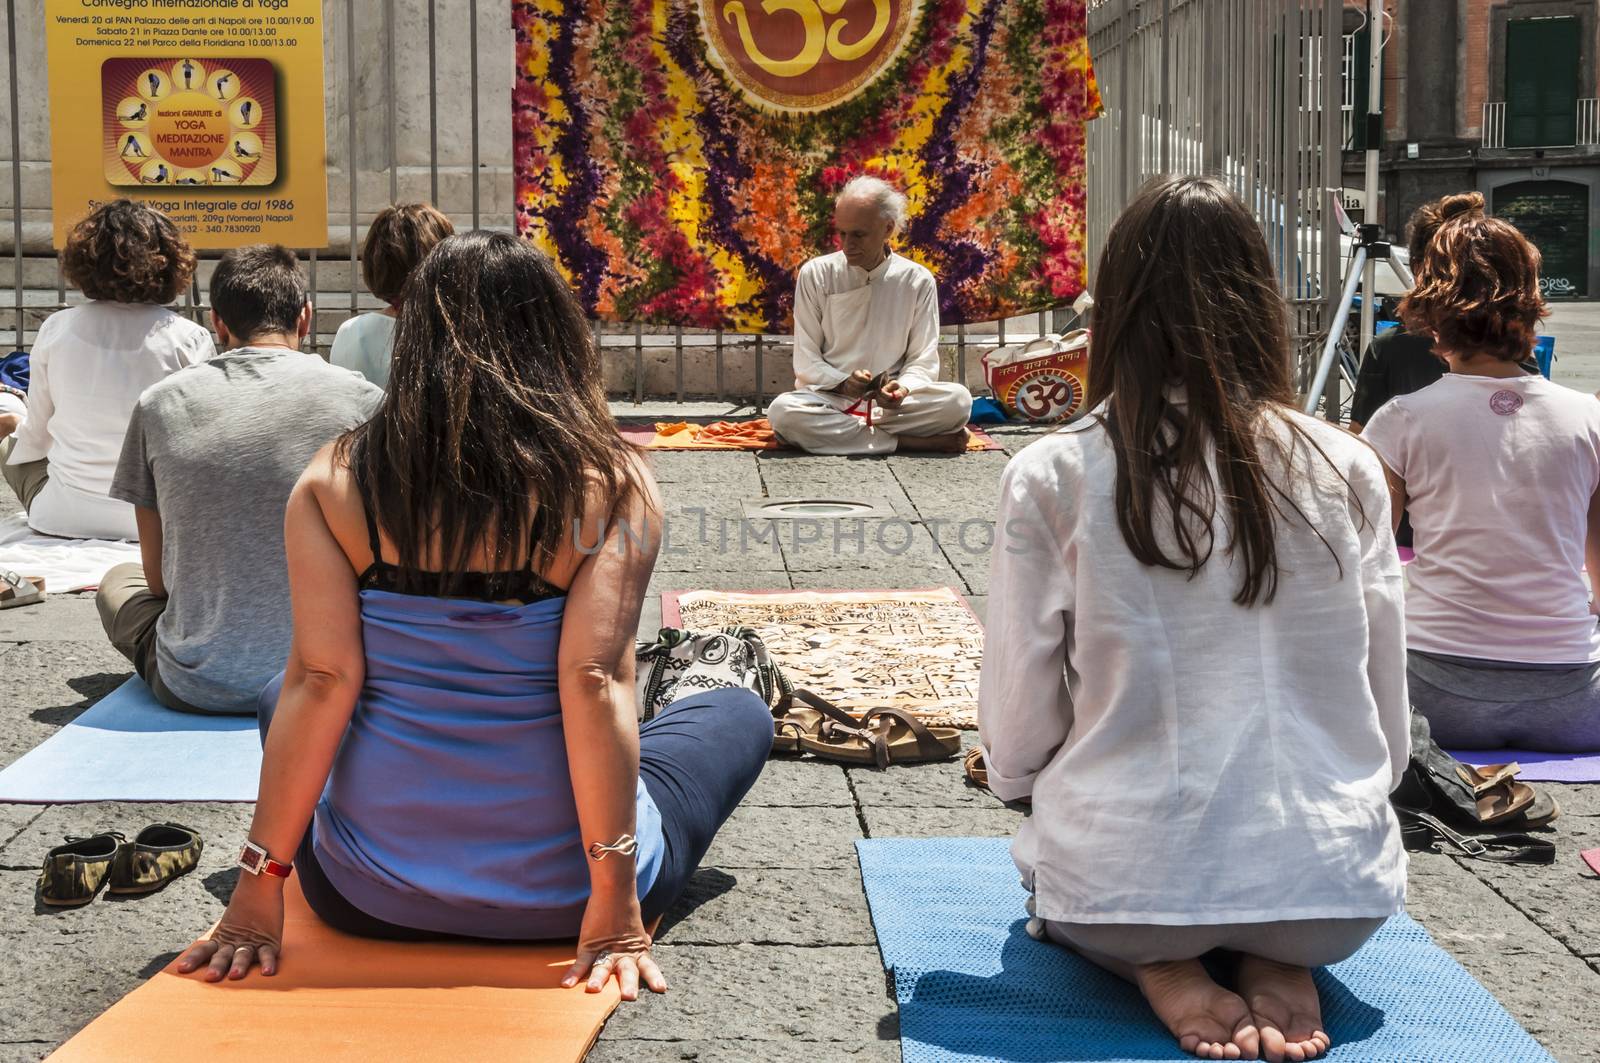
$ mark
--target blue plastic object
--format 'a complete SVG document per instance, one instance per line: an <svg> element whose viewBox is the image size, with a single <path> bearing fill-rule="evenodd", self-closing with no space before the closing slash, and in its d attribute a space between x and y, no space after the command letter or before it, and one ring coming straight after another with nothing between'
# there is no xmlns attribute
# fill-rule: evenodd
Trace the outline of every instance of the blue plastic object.
<svg viewBox="0 0 1600 1063"><path fill-rule="evenodd" d="M1133 987L1063 948L1031 939L1025 932L1024 893L1004 839L863 839L856 848L884 964L893 972L904 1063L1092 1061L1099 1063L1189 1060ZM1353 958L1316 973L1334 1063L1551 1063L1552 1057L1409 916L1392 918Z"/></svg>
<svg viewBox="0 0 1600 1063"><path fill-rule="evenodd" d="M982 396L973 399L969 421L978 424L988 424L1005 423L1010 419L1002 405L992 397Z"/></svg>
<svg viewBox="0 0 1600 1063"><path fill-rule="evenodd" d="M1539 335L1536 340L1534 351L1540 373L1547 379L1551 379L1555 357L1555 336Z"/></svg>

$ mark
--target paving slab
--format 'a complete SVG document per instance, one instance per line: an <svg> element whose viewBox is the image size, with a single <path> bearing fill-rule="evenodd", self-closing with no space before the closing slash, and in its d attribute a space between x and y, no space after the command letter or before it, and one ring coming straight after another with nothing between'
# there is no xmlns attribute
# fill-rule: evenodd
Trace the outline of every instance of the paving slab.
<svg viewBox="0 0 1600 1063"><path fill-rule="evenodd" d="M1595 918L1600 906L1600 882L1578 855L1581 850L1600 848L1600 817L1562 817L1551 834L1557 848L1556 862L1550 866L1507 865L1486 861L1462 861L1471 874L1490 887L1502 901L1510 904L1577 956L1600 957L1600 919Z"/></svg>
<svg viewBox="0 0 1600 1063"><path fill-rule="evenodd" d="M726 869L706 864L695 873L682 900L665 916L658 940L675 945L768 944L810 946L876 944L859 870Z"/></svg>
<svg viewBox="0 0 1600 1063"><path fill-rule="evenodd" d="M772 757L752 788L741 802L742 806L751 807L807 808L825 806L853 809L855 803L845 771L841 766L808 757L779 754Z"/></svg>
<svg viewBox="0 0 1600 1063"><path fill-rule="evenodd" d="M851 787L861 807L867 811L876 836L876 825L871 814L879 810L902 809L915 813L921 810L952 809L1005 810L1005 805L990 793L967 783L960 759L929 764L894 766L881 771L868 768L851 768L847 770Z"/></svg>
<svg viewBox="0 0 1600 1063"><path fill-rule="evenodd" d="M82 641L93 642L106 640L93 594L48 594L40 605L0 610L0 642L43 641L60 642Z"/></svg>
<svg viewBox="0 0 1600 1063"><path fill-rule="evenodd" d="M702 864L727 869L856 869L854 842L863 835L854 807L824 807L789 808L744 805L736 810L718 834Z"/></svg>
<svg viewBox="0 0 1600 1063"><path fill-rule="evenodd" d="M648 994L616 1010L606 1028L604 1040L679 1041L703 1039L714 1030L719 1040L752 1040L750 1059L793 1059L793 1055L765 1055L775 1047L788 1052L787 1042L800 1038L858 1044L874 1039L881 1027L899 1031L876 945L805 947L777 945L681 946L666 943L659 948L659 961L670 986L667 995Z"/></svg>
<svg viewBox="0 0 1600 1063"><path fill-rule="evenodd" d="M808 1040L764 1041L737 1040L649 1041L616 1038L608 1030L587 1058L590 1063L763 1063L789 1063L800 1060L810 1063L900 1063L901 1055L898 1039L855 1043L821 1042Z"/></svg>
<svg viewBox="0 0 1600 1063"><path fill-rule="evenodd" d="M995 803L993 807L951 807L911 808L882 806L862 808L872 838L979 837L1013 837L1025 814Z"/></svg>
<svg viewBox="0 0 1600 1063"><path fill-rule="evenodd" d="M926 589L930 588L949 587L961 592L967 589L967 582L950 566L926 565L883 567L835 568L790 572L790 578L796 590L878 590L888 588Z"/></svg>
<svg viewBox="0 0 1600 1063"><path fill-rule="evenodd" d="M4 653L4 702L9 706L0 729L0 766L4 766L45 740L58 729L122 683L132 674L131 664L102 638L97 641L52 642L34 641L12 647Z"/></svg>

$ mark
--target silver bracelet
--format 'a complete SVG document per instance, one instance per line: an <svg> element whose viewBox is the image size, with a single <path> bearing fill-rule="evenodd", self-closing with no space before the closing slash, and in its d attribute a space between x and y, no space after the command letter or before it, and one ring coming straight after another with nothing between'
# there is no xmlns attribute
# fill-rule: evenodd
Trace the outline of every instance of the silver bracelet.
<svg viewBox="0 0 1600 1063"><path fill-rule="evenodd" d="M597 861L603 859L607 854L612 853L631 857L637 852L638 846L637 838L631 834L622 834L615 842L608 844L596 842L589 847L588 854L590 858Z"/></svg>

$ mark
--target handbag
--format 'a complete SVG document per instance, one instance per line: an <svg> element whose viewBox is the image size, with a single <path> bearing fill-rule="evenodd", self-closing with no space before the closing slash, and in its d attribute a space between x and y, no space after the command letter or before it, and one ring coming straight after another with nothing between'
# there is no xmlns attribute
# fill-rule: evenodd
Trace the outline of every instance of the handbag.
<svg viewBox="0 0 1600 1063"><path fill-rule="evenodd" d="M739 686L754 691L771 709L793 688L769 653L759 634L753 628L732 626L709 632L697 632L679 628L662 627L655 642L639 641L636 645L637 696L642 720L649 720L674 701L693 692Z"/></svg>
<svg viewBox="0 0 1600 1063"><path fill-rule="evenodd" d="M1391 802L1400 821L1404 846L1411 851L1433 851L1441 844L1460 855L1499 862L1542 864L1554 863L1555 843L1529 834L1513 825L1519 820L1526 823L1526 816L1512 817L1502 827L1481 821L1478 801L1480 794L1469 781L1472 770L1442 749L1432 738L1427 718L1413 710L1410 727L1410 761L1400 783L1391 795Z"/></svg>
<svg viewBox="0 0 1600 1063"><path fill-rule="evenodd" d="M1049 334L1023 344L1004 346L984 352L980 357L985 379L996 398L1009 413L1037 423L1051 423L1067 420L1081 410L1087 389L1089 330L1078 329L1064 335Z"/></svg>

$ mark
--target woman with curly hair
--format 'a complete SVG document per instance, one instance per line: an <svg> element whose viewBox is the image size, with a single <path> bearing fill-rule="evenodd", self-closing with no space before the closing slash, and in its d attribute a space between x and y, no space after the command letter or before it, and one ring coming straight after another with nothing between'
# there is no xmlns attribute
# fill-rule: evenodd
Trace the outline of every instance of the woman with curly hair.
<svg viewBox="0 0 1600 1063"><path fill-rule="evenodd" d="M15 429L15 441L0 442L4 476L27 512L30 526L41 533L74 538L137 539L133 507L108 495L133 407L142 391L177 370L215 354L210 331L166 308L189 284L197 262L193 250L166 215L125 198L99 206L73 229L61 257L65 276L91 301L51 315L40 328L31 353L31 376L24 415L0 413L0 438Z"/></svg>
<svg viewBox="0 0 1600 1063"><path fill-rule="evenodd" d="M1485 216L1481 194L1449 196L1440 204L1444 219L1417 270L1417 283L1400 307L1408 329L1429 335L1451 371L1431 387L1394 399L1377 412L1362 434L1387 465L1395 514L1409 507L1417 551L1406 602L1410 696L1442 745L1465 749L1521 748L1554 751L1600 751L1600 631L1583 575L1600 576L1600 402L1525 371L1545 308L1538 284L1539 252L1510 223Z"/></svg>

